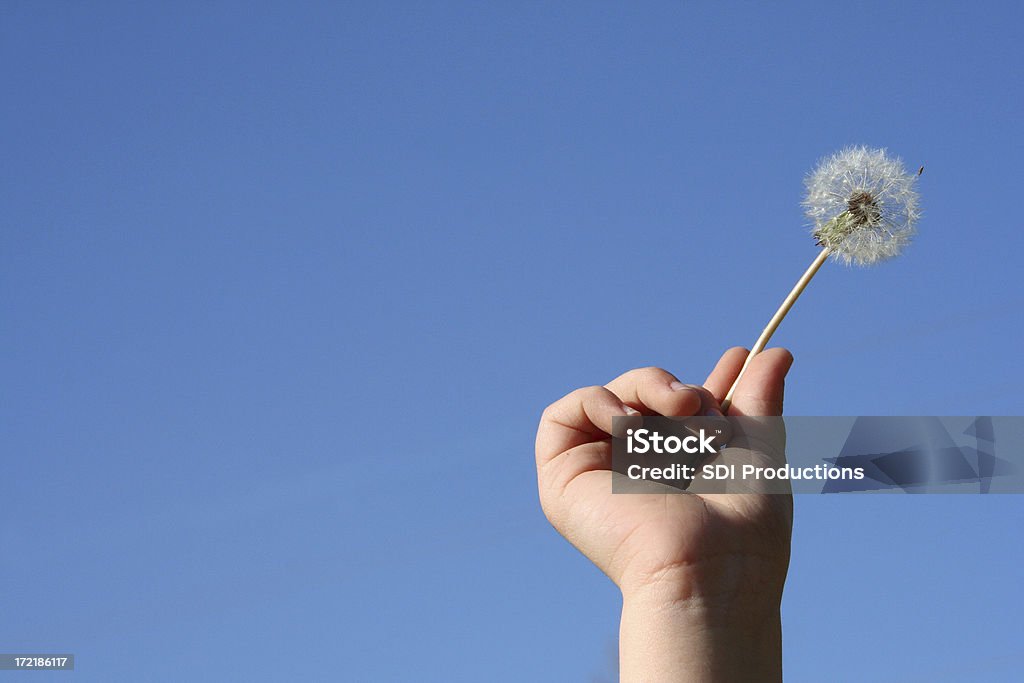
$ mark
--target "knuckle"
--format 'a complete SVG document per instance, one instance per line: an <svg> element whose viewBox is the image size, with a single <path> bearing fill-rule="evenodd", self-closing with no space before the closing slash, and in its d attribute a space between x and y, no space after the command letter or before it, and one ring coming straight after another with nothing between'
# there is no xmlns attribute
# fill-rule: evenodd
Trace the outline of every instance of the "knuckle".
<svg viewBox="0 0 1024 683"><path fill-rule="evenodd" d="M660 367L656 366L646 366L629 371L627 375L631 376L639 381L656 381L672 377L671 373Z"/></svg>
<svg viewBox="0 0 1024 683"><path fill-rule="evenodd" d="M571 405L576 402L584 403L595 398L599 398L607 390L603 387L597 386L587 386L575 390L557 400L545 407L541 414L541 421L548 421L553 420L564 413L567 406Z"/></svg>
<svg viewBox="0 0 1024 683"><path fill-rule="evenodd" d="M582 402L587 402L601 397L608 391L604 387L593 385L580 388L573 392L573 395Z"/></svg>

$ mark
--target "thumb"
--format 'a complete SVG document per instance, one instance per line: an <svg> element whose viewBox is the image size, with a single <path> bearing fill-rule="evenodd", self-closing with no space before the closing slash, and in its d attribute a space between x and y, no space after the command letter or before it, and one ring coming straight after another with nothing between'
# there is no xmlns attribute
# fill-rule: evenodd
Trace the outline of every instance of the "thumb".
<svg viewBox="0 0 1024 683"><path fill-rule="evenodd" d="M784 387L785 377L793 362L793 356L788 350L781 348L772 348L756 355L740 380L735 392L729 411L729 415L748 416L781 416L783 411Z"/></svg>

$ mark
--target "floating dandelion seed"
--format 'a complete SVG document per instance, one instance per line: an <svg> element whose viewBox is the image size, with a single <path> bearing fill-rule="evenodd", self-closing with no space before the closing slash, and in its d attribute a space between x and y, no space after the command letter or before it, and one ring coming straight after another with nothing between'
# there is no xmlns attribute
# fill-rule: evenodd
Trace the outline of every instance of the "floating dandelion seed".
<svg viewBox="0 0 1024 683"><path fill-rule="evenodd" d="M751 350L739 374L722 403L722 412L727 412L740 379L756 354L762 351L785 316L812 278L830 255L846 264L869 265L897 256L909 242L915 231L914 226L919 217L918 196L913 185L924 169L922 165L915 174L907 173L899 159L887 156L885 149L870 149L866 147L848 147L821 161L817 167L806 179L807 194L803 204L807 216L813 224L812 235L822 250L788 295Z"/></svg>

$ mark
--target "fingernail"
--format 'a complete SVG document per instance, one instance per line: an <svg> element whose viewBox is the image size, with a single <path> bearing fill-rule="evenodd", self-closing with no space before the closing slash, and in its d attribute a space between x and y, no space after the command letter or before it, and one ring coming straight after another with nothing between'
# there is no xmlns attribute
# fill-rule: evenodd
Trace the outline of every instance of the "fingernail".
<svg viewBox="0 0 1024 683"><path fill-rule="evenodd" d="M629 406L624 406L624 411L627 415L631 416L640 415L639 411L636 410Z"/></svg>
<svg viewBox="0 0 1024 683"><path fill-rule="evenodd" d="M710 407L705 411L704 415L707 416L720 417L724 417L723 413L719 409L715 407Z"/></svg>
<svg viewBox="0 0 1024 683"><path fill-rule="evenodd" d="M669 388L673 391L680 391L688 388L686 385L678 381L674 381L670 383Z"/></svg>

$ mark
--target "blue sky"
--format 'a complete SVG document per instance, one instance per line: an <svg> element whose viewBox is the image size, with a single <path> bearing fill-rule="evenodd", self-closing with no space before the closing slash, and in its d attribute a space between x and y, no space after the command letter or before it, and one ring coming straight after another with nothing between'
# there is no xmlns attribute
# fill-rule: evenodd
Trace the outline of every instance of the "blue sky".
<svg viewBox="0 0 1024 683"><path fill-rule="evenodd" d="M920 236L902 258L866 271L827 264L775 338L797 356L787 387L787 412L796 415L1021 415L1020 225L1022 60L1020 3L365 3L127 3L7 2L0 6L0 326L0 442L3 451L0 651L73 651L78 670L51 680L603 680L616 637L619 601L615 588L549 528L536 502L531 441L541 408L566 392L646 364L701 382L724 347L749 344L815 252L799 207L803 176L818 158L848 144L882 145L924 171ZM786 676L793 681L1000 681L1020 678L1022 496L803 497L798 498L793 560L784 606Z"/></svg>

